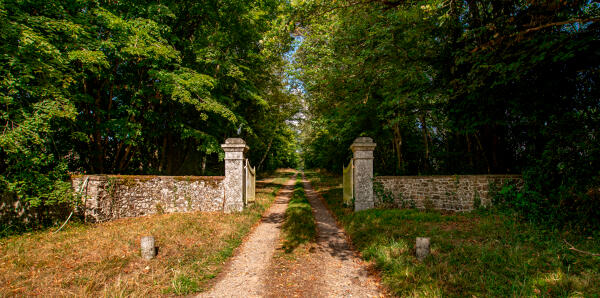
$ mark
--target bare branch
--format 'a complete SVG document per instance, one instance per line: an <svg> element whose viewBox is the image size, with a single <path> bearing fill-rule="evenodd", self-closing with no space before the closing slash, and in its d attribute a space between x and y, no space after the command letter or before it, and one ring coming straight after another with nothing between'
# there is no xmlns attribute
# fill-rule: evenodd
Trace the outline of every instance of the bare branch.
<svg viewBox="0 0 600 298"><path fill-rule="evenodd" d="M576 248L564 239L563 240L569 247L570 245L569 250L572 250L581 253L593 256L600 256L600 253L594 253L586 251L580 250Z"/></svg>
<svg viewBox="0 0 600 298"><path fill-rule="evenodd" d="M477 51L486 49L493 45L498 44L504 40L509 38L519 40L523 38L527 34L551 27L579 23L594 23L600 21L600 18L588 18L586 19L573 19L565 21L555 22L545 24L527 29L507 36L498 37L472 50L471 53L477 52Z"/></svg>

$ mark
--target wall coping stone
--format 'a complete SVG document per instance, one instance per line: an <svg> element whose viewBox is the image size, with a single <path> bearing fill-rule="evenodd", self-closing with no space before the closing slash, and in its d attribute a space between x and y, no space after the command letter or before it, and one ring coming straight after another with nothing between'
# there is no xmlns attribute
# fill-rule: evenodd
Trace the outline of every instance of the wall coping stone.
<svg viewBox="0 0 600 298"><path fill-rule="evenodd" d="M226 176L169 176L147 175L125 175L103 174L75 174L71 175L71 179L82 178L86 178L93 181L104 180L110 178L125 180L141 180L145 181L155 179L169 179L185 181L205 181L224 180Z"/></svg>
<svg viewBox="0 0 600 298"><path fill-rule="evenodd" d="M468 175L438 175L416 176L377 176L373 179L412 179L443 178L454 178L458 177L471 178L481 177L498 178L520 178L523 176L520 174L472 174Z"/></svg>

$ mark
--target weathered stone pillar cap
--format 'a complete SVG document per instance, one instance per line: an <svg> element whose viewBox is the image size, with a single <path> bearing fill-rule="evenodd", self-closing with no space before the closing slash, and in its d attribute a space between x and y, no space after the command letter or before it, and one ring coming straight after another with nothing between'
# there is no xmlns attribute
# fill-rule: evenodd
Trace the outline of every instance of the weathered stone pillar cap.
<svg viewBox="0 0 600 298"><path fill-rule="evenodd" d="M244 140L241 138L228 138L225 140L225 144L246 144Z"/></svg>
<svg viewBox="0 0 600 298"><path fill-rule="evenodd" d="M248 150L249 148L246 144L244 140L240 138L229 138L225 140L225 144L222 144L221 146L225 152L244 152Z"/></svg>
<svg viewBox="0 0 600 298"><path fill-rule="evenodd" d="M373 142L372 138L368 137L359 137L355 139L354 143L350 146L352 151L373 151L377 144Z"/></svg>

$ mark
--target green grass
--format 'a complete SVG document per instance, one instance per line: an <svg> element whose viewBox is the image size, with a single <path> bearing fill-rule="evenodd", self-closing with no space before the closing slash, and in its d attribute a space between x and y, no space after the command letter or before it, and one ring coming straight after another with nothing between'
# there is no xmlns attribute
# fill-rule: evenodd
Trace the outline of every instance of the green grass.
<svg viewBox="0 0 600 298"><path fill-rule="evenodd" d="M257 179L262 179L274 177L278 177L275 179L284 179L293 177L296 173L296 169L278 169L276 170L266 171L262 171L257 173Z"/></svg>
<svg viewBox="0 0 600 298"><path fill-rule="evenodd" d="M328 206L345 229L355 246L362 254L363 258L372 262L381 273L382 280L392 294L400 296L531 296L564 297L575 296L600 297L600 257L587 255L571 250L565 240L579 249L600 253L600 233L593 237L585 237L569 231L557 231L519 221L517 217L489 210L484 210L468 213L445 214L434 211L427 212L409 209L374 209L354 213L342 205L341 177L318 172L306 172L307 176L323 196ZM415 237L431 237L431 255L422 262L418 262L414 256Z"/></svg>
<svg viewBox="0 0 600 298"><path fill-rule="evenodd" d="M283 243L283 248L286 253L290 253L291 252L300 245L314 240L316 236L316 227L312 209L304 191L303 183L298 179L297 179L292 196L285 213L285 220L282 226L284 242Z"/></svg>

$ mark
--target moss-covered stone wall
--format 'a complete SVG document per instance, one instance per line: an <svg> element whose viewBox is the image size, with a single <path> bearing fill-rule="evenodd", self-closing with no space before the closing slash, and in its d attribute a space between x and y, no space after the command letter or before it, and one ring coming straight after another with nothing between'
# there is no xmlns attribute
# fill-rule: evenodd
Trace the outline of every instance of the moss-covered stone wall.
<svg viewBox="0 0 600 298"><path fill-rule="evenodd" d="M520 175L456 175L454 176L383 176L374 178L374 191L377 199L375 204L398 207L445 210L460 211L468 211L481 206L491 206L494 186L497 190L505 183L512 183L518 186L522 185L522 179Z"/></svg>
<svg viewBox="0 0 600 298"><path fill-rule="evenodd" d="M148 175L140 176L114 175L77 175L72 177L73 190L82 197L82 212L87 222L101 222L126 217L133 217L159 213L198 211L222 211L224 204L224 185L222 176L211 177L197 176L152 176Z"/></svg>

